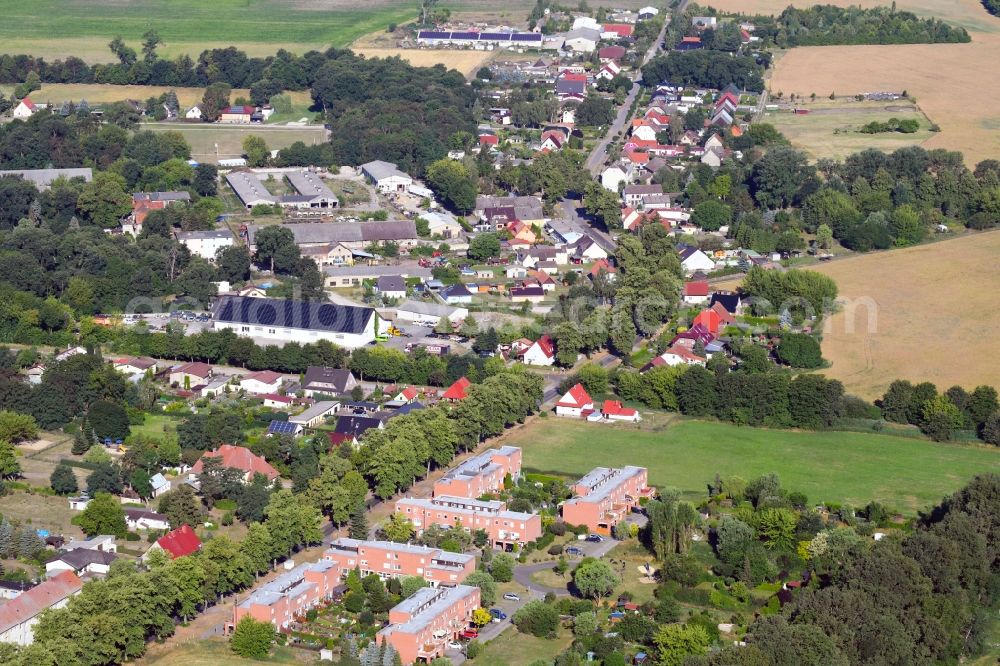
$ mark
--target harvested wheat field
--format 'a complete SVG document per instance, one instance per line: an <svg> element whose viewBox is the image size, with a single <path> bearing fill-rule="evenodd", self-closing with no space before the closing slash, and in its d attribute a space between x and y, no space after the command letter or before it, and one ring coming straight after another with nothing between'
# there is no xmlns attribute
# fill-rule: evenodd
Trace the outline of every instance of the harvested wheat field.
<svg viewBox="0 0 1000 666"><path fill-rule="evenodd" d="M768 85L771 91L798 95L848 95L872 91L906 91L915 97L921 109L942 130L921 144L928 148L946 148L963 152L969 165L1000 155L1000 113L994 105L971 103L977 90L1000 90L1000 18L990 16L977 0L899 0L896 7L931 16L968 28L973 40L970 44L801 47L790 50L778 57ZM786 0L717 0L712 5L724 10L756 13L778 13L790 3ZM860 4L849 0L834 0L833 5ZM863 0L863 6L886 4L877 0ZM802 6L815 4L808 0L795 0L794 4Z"/></svg>
<svg viewBox="0 0 1000 666"><path fill-rule="evenodd" d="M985 232L915 247L862 255L809 267L835 279L846 307L828 319L823 336L823 355L833 365L824 373L843 382L848 391L870 399L880 396L895 378L934 382L941 390L957 384L971 388L980 384L1000 385L1000 364L995 360L1000 348L997 332L1000 328L1000 232Z"/></svg>
<svg viewBox="0 0 1000 666"><path fill-rule="evenodd" d="M354 52L369 58L377 58L400 57L414 66L423 67L429 67L440 64L450 69L454 69L468 76L473 74L492 57L493 52L483 51L448 49L411 49L383 47L351 46Z"/></svg>

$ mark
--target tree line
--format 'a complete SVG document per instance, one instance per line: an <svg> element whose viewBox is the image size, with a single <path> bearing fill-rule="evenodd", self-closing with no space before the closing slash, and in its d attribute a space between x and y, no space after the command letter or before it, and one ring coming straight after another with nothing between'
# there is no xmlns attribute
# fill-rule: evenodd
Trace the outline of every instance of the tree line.
<svg viewBox="0 0 1000 666"><path fill-rule="evenodd" d="M965 28L950 25L937 18L922 18L911 12L898 10L894 7L880 7L862 8L858 6L842 7L831 5L816 5L806 8L788 7L777 16L754 15L737 17L736 21L744 20L754 23L754 35L779 48L834 45L945 43L968 43L971 39Z"/></svg>
<svg viewBox="0 0 1000 666"><path fill-rule="evenodd" d="M735 56L727 52L708 50L698 50L687 52L672 52L655 57L642 67L643 84L649 88L664 84L722 89L732 83L741 89L759 92L764 89L763 72L770 60L768 56Z"/></svg>

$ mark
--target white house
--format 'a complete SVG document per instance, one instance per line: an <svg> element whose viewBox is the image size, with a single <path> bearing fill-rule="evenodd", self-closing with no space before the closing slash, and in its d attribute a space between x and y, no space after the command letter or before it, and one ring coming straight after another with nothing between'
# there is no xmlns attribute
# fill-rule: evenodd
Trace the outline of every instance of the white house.
<svg viewBox="0 0 1000 666"><path fill-rule="evenodd" d="M602 409L602 413L605 419L609 421L621 421L635 423L642 420L637 410L624 407L620 401L605 400Z"/></svg>
<svg viewBox="0 0 1000 666"><path fill-rule="evenodd" d="M660 10L651 6L646 6L638 10L638 16L640 20L647 20L658 15Z"/></svg>
<svg viewBox="0 0 1000 666"><path fill-rule="evenodd" d="M263 370L249 374L240 380L239 387L246 392L254 395L269 394L277 393L280 389L283 382L283 376L279 373L268 370Z"/></svg>
<svg viewBox="0 0 1000 666"><path fill-rule="evenodd" d="M231 246L235 243L232 233L228 230L209 230L207 231L198 231L180 232L176 234L177 240L188 248L191 253L209 261L214 261L218 250L222 248Z"/></svg>
<svg viewBox="0 0 1000 666"><path fill-rule="evenodd" d="M352 349L368 345L375 340L378 317L372 308L336 304L327 302L229 296L218 298L213 313L213 329L218 330L232 329L238 336L287 342L314 343L320 339L330 341L339 346Z"/></svg>
<svg viewBox="0 0 1000 666"><path fill-rule="evenodd" d="M688 273L693 273L699 271L711 271L715 269L715 262L706 254L698 248L689 247L680 252L680 257L682 268Z"/></svg>
<svg viewBox="0 0 1000 666"><path fill-rule="evenodd" d="M587 262L595 261L608 258L608 254L591 236L584 236L573 244L574 252L574 257L582 261Z"/></svg>
<svg viewBox="0 0 1000 666"><path fill-rule="evenodd" d="M83 585L83 581L71 571L55 573L52 577L0 606L0 642L10 643L22 646L30 645L33 641L33 627L38 621L39 614L46 609L58 609L66 606L69 598L79 593Z"/></svg>
<svg viewBox="0 0 1000 666"><path fill-rule="evenodd" d="M209 364L198 362L189 362L175 367L171 369L168 379L170 384L175 384L180 387L185 388L190 388L199 385L203 385L207 384L213 374L213 369Z"/></svg>
<svg viewBox="0 0 1000 666"><path fill-rule="evenodd" d="M60 554L57 558L46 563L45 567L46 575L52 576L58 573L68 571L78 575L106 575L109 571L111 563L117 558L116 553L91 549L74 549Z"/></svg>
<svg viewBox="0 0 1000 666"><path fill-rule="evenodd" d="M596 48L601 39L601 30L588 27L580 27L566 33L563 44L565 50L573 51L579 53L592 53Z"/></svg>
<svg viewBox="0 0 1000 666"><path fill-rule="evenodd" d="M407 174L399 170L396 164L380 160L376 160L361 165L360 171L381 193L404 192L413 184L413 179Z"/></svg>
<svg viewBox="0 0 1000 666"><path fill-rule="evenodd" d="M441 292L441 297L450 305L463 304L470 304L472 301L472 294L463 284L456 284L447 288Z"/></svg>
<svg viewBox="0 0 1000 666"><path fill-rule="evenodd" d="M639 140L648 141L656 141L656 131L650 124L641 124L633 127L631 134L632 137Z"/></svg>
<svg viewBox="0 0 1000 666"><path fill-rule="evenodd" d="M621 67L613 61L607 61L602 67L595 78L600 79L611 80L621 72Z"/></svg>
<svg viewBox="0 0 1000 666"><path fill-rule="evenodd" d="M557 416L581 417L585 411L592 411L594 407L592 398L581 384L577 383L556 403L555 412Z"/></svg>
<svg viewBox="0 0 1000 666"><path fill-rule="evenodd" d="M613 192L618 193L622 186L628 183L629 179L628 175L620 166L611 166L602 171L600 177L602 186L606 189Z"/></svg>
<svg viewBox="0 0 1000 666"><path fill-rule="evenodd" d="M706 363L706 359L693 353L694 352L681 345L674 345L658 357L662 360L663 364L670 366L683 365L700 365L704 366Z"/></svg>
<svg viewBox="0 0 1000 666"><path fill-rule="evenodd" d="M523 362L528 365L547 366L553 365L555 357L555 350L553 340L547 335L543 335L528 348L524 353L522 357Z"/></svg>
<svg viewBox="0 0 1000 666"><path fill-rule="evenodd" d="M202 113L199 107L196 105L188 109L185 113L185 118L191 120L202 120Z"/></svg>
<svg viewBox="0 0 1000 666"><path fill-rule="evenodd" d="M31 117L40 108L31 101L29 97L25 97L20 102L13 110L12 113L13 118L18 119L26 119Z"/></svg>
<svg viewBox="0 0 1000 666"><path fill-rule="evenodd" d="M225 393L225 387L229 385L231 377L227 376L218 376L210 379L207 384L203 385L199 392L201 398L211 398L219 396Z"/></svg>
<svg viewBox="0 0 1000 666"><path fill-rule="evenodd" d="M170 530L168 517L146 509L127 507L125 510L127 527L134 531L141 529L166 530Z"/></svg>
<svg viewBox="0 0 1000 666"><path fill-rule="evenodd" d="M288 418L288 422L302 426L304 428L311 428L323 423L328 416L333 416L339 411L341 404L336 401L319 401L300 414Z"/></svg>
<svg viewBox="0 0 1000 666"><path fill-rule="evenodd" d="M164 477L162 473L157 473L151 477L150 482L152 489L152 497L155 498L171 490L171 482Z"/></svg>
<svg viewBox="0 0 1000 666"><path fill-rule="evenodd" d="M380 276L376 282L376 290L379 295L386 299L404 299L407 294L406 282L403 277L399 275L387 275Z"/></svg>

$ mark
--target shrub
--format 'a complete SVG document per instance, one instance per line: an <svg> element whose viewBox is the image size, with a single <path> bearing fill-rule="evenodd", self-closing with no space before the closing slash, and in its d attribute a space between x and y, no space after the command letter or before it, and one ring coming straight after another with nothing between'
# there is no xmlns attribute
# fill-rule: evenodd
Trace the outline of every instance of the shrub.
<svg viewBox="0 0 1000 666"><path fill-rule="evenodd" d="M555 632L559 623L559 616L555 608L541 601L534 600L530 602L517 611L512 618L514 624L522 633L529 633L542 639Z"/></svg>

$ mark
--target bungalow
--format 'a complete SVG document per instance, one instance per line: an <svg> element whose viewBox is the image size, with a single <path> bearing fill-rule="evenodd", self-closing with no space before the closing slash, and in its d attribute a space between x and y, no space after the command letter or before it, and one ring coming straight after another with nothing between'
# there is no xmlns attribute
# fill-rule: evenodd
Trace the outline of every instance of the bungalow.
<svg viewBox="0 0 1000 666"><path fill-rule="evenodd" d="M632 37L634 30L634 26L629 24L619 23L615 24L603 24L602 29L601 38L607 40L625 39Z"/></svg>
<svg viewBox="0 0 1000 666"><path fill-rule="evenodd" d="M250 124L255 108L247 105L236 105L234 106L229 106L221 110L219 118L217 122L225 124Z"/></svg>
<svg viewBox="0 0 1000 666"><path fill-rule="evenodd" d="M715 269L715 263L709 256L699 249L694 247L686 247L679 252L679 256L682 268L689 274L698 271L711 271Z"/></svg>
<svg viewBox="0 0 1000 666"><path fill-rule="evenodd" d="M694 36L685 36L675 49L679 51L688 51L701 49L703 45L700 37Z"/></svg>
<svg viewBox="0 0 1000 666"><path fill-rule="evenodd" d="M375 290L383 299L401 299L405 298L407 294L406 283L403 277L398 275L385 275L379 277L376 282Z"/></svg>
<svg viewBox="0 0 1000 666"><path fill-rule="evenodd" d="M158 549L166 552L170 559L176 559L193 554L202 548L202 542L189 525L185 524L162 536L150 547L142 557L144 563L153 551Z"/></svg>
<svg viewBox="0 0 1000 666"><path fill-rule="evenodd" d="M515 303L528 302L534 304L540 303L545 297L545 293L544 288L540 287L512 287L508 292L511 302Z"/></svg>
<svg viewBox="0 0 1000 666"><path fill-rule="evenodd" d="M471 304L473 294L463 284L455 284L448 287L441 292L441 296L448 305L465 304Z"/></svg>
<svg viewBox="0 0 1000 666"><path fill-rule="evenodd" d="M14 119L21 119L23 120L29 118L41 108L29 99L26 95L12 111L12 115Z"/></svg>
<svg viewBox="0 0 1000 666"><path fill-rule="evenodd" d="M164 477L163 474L158 472L150 478L150 483L152 490L152 497L155 498L171 490L171 482Z"/></svg>
<svg viewBox="0 0 1000 666"><path fill-rule="evenodd" d="M296 400L293 396L267 393L258 396L262 401L263 406L274 409L283 410L287 409L295 404Z"/></svg>
<svg viewBox="0 0 1000 666"><path fill-rule="evenodd" d="M595 239L588 235L585 235L572 244L573 254L574 258L583 262L607 259L608 255L607 251L598 244Z"/></svg>
<svg viewBox="0 0 1000 666"><path fill-rule="evenodd" d="M94 575L106 575L109 571L111 563L118 558L116 553L90 549L72 549L61 553L45 564L46 575L50 577L58 573L68 571L80 576L89 574Z"/></svg>
<svg viewBox="0 0 1000 666"><path fill-rule="evenodd" d="M205 398L212 398L222 395L227 391L226 387L230 385L231 376L219 376L209 380L207 384L202 384L199 393L200 397Z"/></svg>
<svg viewBox="0 0 1000 666"><path fill-rule="evenodd" d="M145 357L122 357L113 361L113 365L115 369L127 375L143 375L147 372L155 374L157 370L157 361L151 358Z"/></svg>
<svg viewBox="0 0 1000 666"><path fill-rule="evenodd" d="M542 336L531 345L522 355L522 362L528 365L547 366L553 365L555 358L555 350L554 343L551 337L547 334Z"/></svg>
<svg viewBox="0 0 1000 666"><path fill-rule="evenodd" d="M321 424L329 418L337 414L340 409L340 403L336 401L320 401L311 406L301 413L293 416L289 417L288 422L299 426L302 428L312 428Z"/></svg>
<svg viewBox="0 0 1000 666"><path fill-rule="evenodd" d="M587 415L594 410L594 404L592 399L581 383L577 383L559 399L555 407L555 412L557 416L581 417Z"/></svg>
<svg viewBox="0 0 1000 666"><path fill-rule="evenodd" d="M134 531L141 529L169 530L169 521L166 516L160 514L150 510L140 508L126 507L125 510L127 528Z"/></svg>
<svg viewBox="0 0 1000 666"><path fill-rule="evenodd" d="M283 376L279 373L268 370L262 370L248 375L240 380L239 387L246 392L254 395L278 393L283 382Z"/></svg>
<svg viewBox="0 0 1000 666"><path fill-rule="evenodd" d="M662 360L663 364L668 366L685 365L700 365L704 366L706 362L705 358L696 354L682 345L677 344L672 346L657 358Z"/></svg>
<svg viewBox="0 0 1000 666"><path fill-rule="evenodd" d="M622 421L635 423L642 419L637 410L624 407L620 401L605 400L602 409L602 413L605 419L611 421Z"/></svg>
<svg viewBox="0 0 1000 666"><path fill-rule="evenodd" d="M708 282L703 280L697 281L689 281L684 283L683 298L683 303L694 305L704 303L708 301L710 288Z"/></svg>
<svg viewBox="0 0 1000 666"><path fill-rule="evenodd" d="M631 169L627 170L619 166L610 166L603 170L600 175L601 185L606 189L612 192L618 193L622 188L626 184L631 180Z"/></svg>
<svg viewBox="0 0 1000 666"><path fill-rule="evenodd" d="M556 281L551 275L542 270L534 270L530 271L530 276L527 278L522 286L540 286L545 292L554 291L556 287Z"/></svg>
<svg viewBox="0 0 1000 666"><path fill-rule="evenodd" d="M621 46L615 45L600 48L598 51L598 58L603 63L615 61L616 63L626 56L626 49Z"/></svg>
<svg viewBox="0 0 1000 666"><path fill-rule="evenodd" d="M445 391L441 394L441 399L455 402L464 399L467 395L467 390L472 383L464 376L457 380Z"/></svg>
<svg viewBox="0 0 1000 666"><path fill-rule="evenodd" d="M169 383L187 389L201 384L205 384L213 375L213 368L209 364L198 362L190 362L172 368L169 374Z"/></svg>

